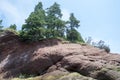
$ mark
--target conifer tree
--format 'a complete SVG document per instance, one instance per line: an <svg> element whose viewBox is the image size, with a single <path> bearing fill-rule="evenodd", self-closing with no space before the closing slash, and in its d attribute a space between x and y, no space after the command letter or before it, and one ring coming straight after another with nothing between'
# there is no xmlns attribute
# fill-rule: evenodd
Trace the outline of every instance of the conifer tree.
<svg viewBox="0 0 120 80"><path fill-rule="evenodd" d="M17 28L16 24L13 24L12 26L11 24L9 28L14 30L18 29Z"/></svg>
<svg viewBox="0 0 120 80"><path fill-rule="evenodd" d="M48 8L47 9L47 13L46 11L47 15L46 21L47 23L47 35L48 33L47 37L51 38L52 37L63 37L64 36L65 22L62 20L61 19L62 15L60 7L60 5L55 2L53 5Z"/></svg>
<svg viewBox="0 0 120 80"><path fill-rule="evenodd" d="M84 42L80 34L76 29L77 28L81 25L79 25L80 21L78 20L77 20L73 13L71 13L69 19L69 21L67 21L68 25L67 31L66 35L67 33L67 39L72 42L81 41L79 42Z"/></svg>
<svg viewBox="0 0 120 80"><path fill-rule="evenodd" d="M45 20L45 12L42 5L42 2L39 2L35 7L34 12L32 12L26 20L25 22L27 23L23 25L22 28L21 35L24 40L37 41L42 39L46 36L44 36L45 32L45 23L46 25Z"/></svg>
<svg viewBox="0 0 120 80"><path fill-rule="evenodd" d="M1 31L3 27L2 24L2 20L0 20L0 29Z"/></svg>

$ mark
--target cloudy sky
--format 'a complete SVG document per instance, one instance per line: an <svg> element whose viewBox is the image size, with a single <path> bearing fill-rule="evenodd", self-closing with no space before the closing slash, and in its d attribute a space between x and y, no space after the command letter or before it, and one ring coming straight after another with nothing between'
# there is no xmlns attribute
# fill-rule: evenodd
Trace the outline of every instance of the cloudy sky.
<svg viewBox="0 0 120 80"><path fill-rule="evenodd" d="M50 6L55 2L59 3L62 10L63 15L64 13L63 19L66 20L68 19L70 13L72 12L75 14L76 18L80 20L81 21L79 31L83 37L84 38L91 36L95 41L98 40L102 40L106 42L106 43L110 45L111 51L111 52L120 53L120 36L119 38L120 32L120 0L0 0L0 19L4 20L2 25L3 25L7 27L11 24L15 24L19 27L17 28L20 29L22 24L23 24L25 20L34 9L34 8L37 3L41 1L43 4L45 9L46 8Z"/></svg>

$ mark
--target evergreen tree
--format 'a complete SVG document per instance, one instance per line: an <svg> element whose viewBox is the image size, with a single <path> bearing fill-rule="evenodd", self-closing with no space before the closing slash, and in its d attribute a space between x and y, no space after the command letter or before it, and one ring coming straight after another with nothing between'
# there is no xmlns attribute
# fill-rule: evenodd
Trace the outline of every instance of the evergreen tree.
<svg viewBox="0 0 120 80"><path fill-rule="evenodd" d="M43 10L43 7L42 2L40 2L35 6L34 11L35 12L41 10Z"/></svg>
<svg viewBox="0 0 120 80"><path fill-rule="evenodd" d="M84 42L84 41L81 36L81 34L75 29L71 29L73 30L67 30L67 40L71 41L72 42Z"/></svg>
<svg viewBox="0 0 120 80"><path fill-rule="evenodd" d="M12 26L11 24L9 28L15 30L16 30L17 27L14 23Z"/></svg>
<svg viewBox="0 0 120 80"><path fill-rule="evenodd" d="M25 22L27 23L23 25L22 28L21 34L20 37L21 35L24 40L37 41L42 39L46 36L44 36L45 32L45 23L46 25L45 20L45 11L44 10L41 2L39 2L38 5L35 6L34 12L32 12L26 20Z"/></svg>
<svg viewBox="0 0 120 80"><path fill-rule="evenodd" d="M46 21L47 23L47 35L45 35L49 38L54 37L63 37L64 36L65 22L62 20L61 19L62 15L60 7L60 5L55 2L53 5L48 8L47 9L47 13L46 11L47 15Z"/></svg>
<svg viewBox="0 0 120 80"><path fill-rule="evenodd" d="M29 16L26 20L24 25L22 27L22 31L21 29L20 35L21 39L25 40L36 41L46 38L58 38L56 37L64 38L65 36L66 22L61 19L62 17L61 8L60 10L60 5L55 2L53 5L46 9L46 13L45 10L44 11L43 6L41 2L40 2L35 6L34 10ZM79 25L80 21L75 18L73 12L70 16L69 21L67 22L69 25L67 29L67 34L66 32L67 38L67 39L73 42L74 41L78 41L82 40L80 33L75 29L79 27Z"/></svg>
<svg viewBox="0 0 120 80"><path fill-rule="evenodd" d="M67 39L72 42L81 41L79 42L84 42L80 34L76 29L77 28L80 26L80 24L79 26L80 21L76 19L73 13L71 13L69 19L69 21L67 21L68 25L67 30L67 34L66 32L67 36Z"/></svg>
<svg viewBox="0 0 120 80"><path fill-rule="evenodd" d="M79 26L80 21L76 19L73 13L71 13L69 19L68 23L71 30L79 27L80 25Z"/></svg>
<svg viewBox="0 0 120 80"><path fill-rule="evenodd" d="M0 20L0 29L1 31L3 27L2 24L2 20Z"/></svg>

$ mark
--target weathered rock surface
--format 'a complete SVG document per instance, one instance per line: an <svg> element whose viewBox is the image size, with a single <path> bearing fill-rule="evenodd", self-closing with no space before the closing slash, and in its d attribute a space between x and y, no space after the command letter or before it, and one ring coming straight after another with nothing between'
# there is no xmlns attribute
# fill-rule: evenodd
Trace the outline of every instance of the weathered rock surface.
<svg viewBox="0 0 120 80"><path fill-rule="evenodd" d="M17 78L11 79L14 80L97 80L89 77L87 77L83 76L78 73L72 73L64 74L64 75L60 73L59 75L53 75L51 74L37 77L32 78L34 77L23 79ZM51 73L52 73L52 72L51 71Z"/></svg>
<svg viewBox="0 0 120 80"><path fill-rule="evenodd" d="M73 74L71 73L76 72L84 76L91 77L93 77L90 79L84 79L80 78L80 76L76 78L73 76L72 75L71 80L93 80L92 78L94 78L97 80L118 80L120 79L120 75L119 70L120 72L120 55L118 54L107 53L103 50L98 49L88 45L84 45L69 43L62 43L61 40L55 39L43 40L39 42L31 43L24 43L19 41L19 37L18 36L8 32L9 33L3 34L5 35L0 36L0 76L3 78L7 78L16 77L20 75L21 74L34 75L38 76L42 75L43 78L45 74L46 75L55 75L60 74L58 75L65 74ZM58 79L58 78L55 80L69 80L69 75L68 75Z"/></svg>

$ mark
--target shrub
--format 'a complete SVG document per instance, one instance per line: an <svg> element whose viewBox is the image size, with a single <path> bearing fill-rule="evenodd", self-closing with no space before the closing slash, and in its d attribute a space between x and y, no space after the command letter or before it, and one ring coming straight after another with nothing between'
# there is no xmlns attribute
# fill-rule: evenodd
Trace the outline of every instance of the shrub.
<svg viewBox="0 0 120 80"><path fill-rule="evenodd" d="M2 31L4 32L12 32L17 35L20 33L13 29L7 28Z"/></svg>
<svg viewBox="0 0 120 80"><path fill-rule="evenodd" d="M100 40L97 44L96 42L96 45L92 45L98 48L103 49L108 53L110 52L110 49L108 45L106 45L104 41Z"/></svg>
<svg viewBox="0 0 120 80"><path fill-rule="evenodd" d="M104 49L108 54L110 52L110 48L109 45L105 44L106 43L102 40L101 40L97 42L93 41L94 40L90 37L88 37L85 42L90 45L91 45L100 49Z"/></svg>

